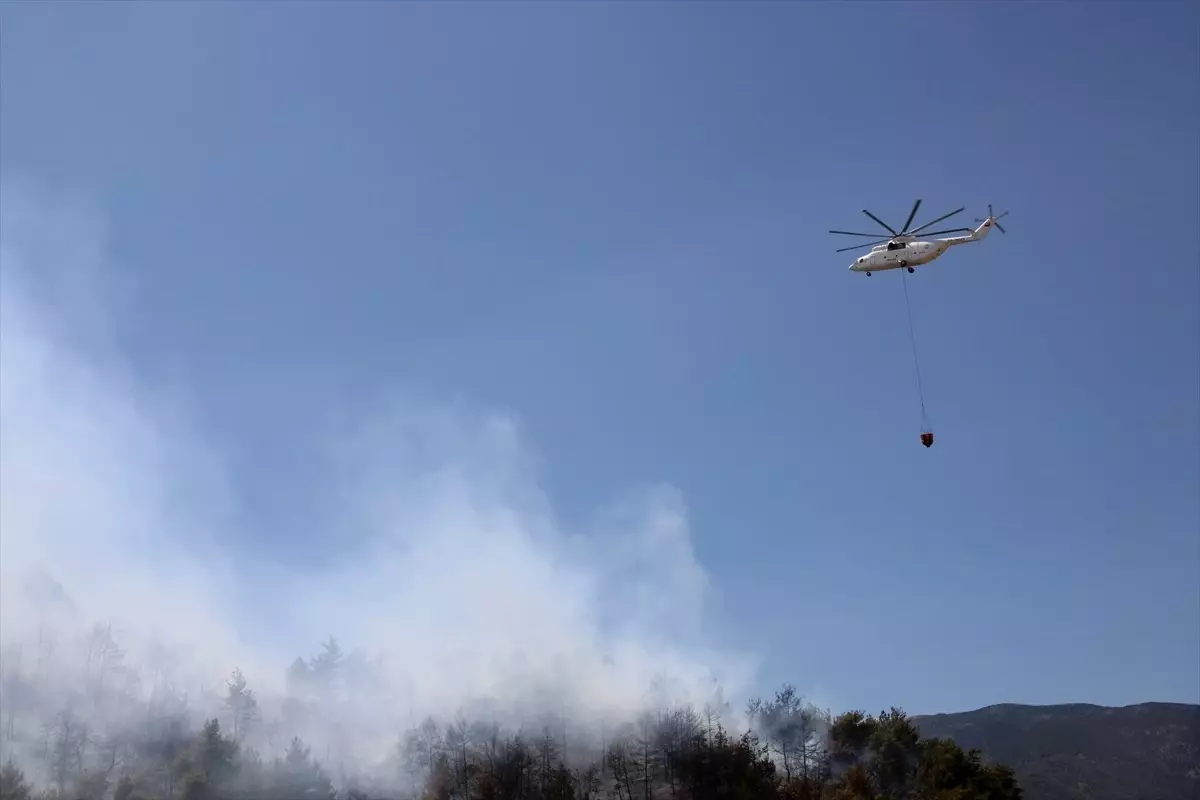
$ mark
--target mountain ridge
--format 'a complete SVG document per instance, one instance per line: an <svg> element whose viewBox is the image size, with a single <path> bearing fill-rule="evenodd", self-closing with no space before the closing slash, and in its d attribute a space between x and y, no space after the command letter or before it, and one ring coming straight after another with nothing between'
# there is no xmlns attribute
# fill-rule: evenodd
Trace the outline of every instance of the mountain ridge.
<svg viewBox="0 0 1200 800"><path fill-rule="evenodd" d="M913 715L923 736L951 739L965 749L978 748L986 760L1005 763L1013 768L1028 800L1184 800L1200 796L1200 704L1151 701L1123 706L1105 706L1087 703L1038 705L999 703L964 712Z"/></svg>

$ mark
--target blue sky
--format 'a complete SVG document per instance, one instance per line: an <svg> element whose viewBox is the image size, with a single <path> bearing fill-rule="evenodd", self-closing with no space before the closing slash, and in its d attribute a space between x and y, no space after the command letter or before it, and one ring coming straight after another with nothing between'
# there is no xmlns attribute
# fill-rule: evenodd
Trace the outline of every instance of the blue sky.
<svg viewBox="0 0 1200 800"><path fill-rule="evenodd" d="M761 686L789 680L842 706L948 712L994 703L1200 701L1200 297L1195 237L1200 216L1200 60L1194 4L466 3L10 4L4 9L0 85L0 165L5 179L80 198L106 220L108 253L137 288L119 322L120 346L138 379L186 387L189 414L222 455L244 523L224 548L314 569L349 542L320 524L328 463L311 433L405 392L511 412L538 456L540 485L566 528L578 526L626 487L665 481L684 497L696 559L710 575L709 637L762 656ZM922 222L965 204L964 223L996 204L1010 232L958 250L908 278L935 447L918 445L919 413L899 274L851 275L831 228L871 230L863 206L897 226L920 196Z"/></svg>

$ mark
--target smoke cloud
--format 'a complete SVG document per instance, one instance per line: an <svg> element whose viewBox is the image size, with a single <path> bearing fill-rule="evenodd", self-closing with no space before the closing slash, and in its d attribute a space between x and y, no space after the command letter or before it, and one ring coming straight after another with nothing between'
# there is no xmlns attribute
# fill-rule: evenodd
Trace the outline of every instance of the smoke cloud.
<svg viewBox="0 0 1200 800"><path fill-rule="evenodd" d="M139 320L136 285L107 259L103 224L91 211L7 186L3 195L0 247L0 664L6 676L42 674L67 706L98 680L146 700L170 685L201 717L218 707L225 679L239 667L268 715L299 688L285 685L288 665L334 635L359 677L323 699L321 731L341 730L340 746L364 765L378 760L396 746L397 732L431 714L446 719L466 708L516 722L551 712L602 724L666 702L710 703L718 690L732 697L747 689L755 664L748 656L709 646L702 622L707 579L691 548L685 500L670 486L635 487L581 530L565 530L538 481L540 466L515 417L493 410L399 395L330 438L322 493L295 495L351 546L318 568L288 567L230 542L255 540L239 509L248 499L234 482L225 455L206 443L206 420L185 401L204 389L150 381L119 344ZM109 626L123 653L102 669L89 631ZM258 581L283 601L258 610L245 602L247 581ZM119 704L103 712L114 725Z"/></svg>

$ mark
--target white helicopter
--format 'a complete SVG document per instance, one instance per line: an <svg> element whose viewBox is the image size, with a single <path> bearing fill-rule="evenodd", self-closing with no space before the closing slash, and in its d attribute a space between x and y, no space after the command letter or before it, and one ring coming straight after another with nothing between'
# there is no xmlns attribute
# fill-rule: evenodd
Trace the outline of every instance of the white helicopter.
<svg viewBox="0 0 1200 800"><path fill-rule="evenodd" d="M842 252L872 246L872 251L849 266L849 271L865 273L869 277L873 272L907 267L908 273L913 273L915 267L929 264L955 245L979 241L986 237L993 225L1006 233L998 221L1009 213L995 215L990 204L988 217L984 219L975 218L980 224L974 231L968 228L948 229L922 234L924 229L963 211L965 206L914 229L909 228L922 201L917 199L903 229L899 233L864 208L862 212L891 233L891 237L860 245L840 249L835 252ZM832 230L829 233L874 238L881 234L872 234ZM928 240L919 238L959 232L966 232L970 235Z"/></svg>

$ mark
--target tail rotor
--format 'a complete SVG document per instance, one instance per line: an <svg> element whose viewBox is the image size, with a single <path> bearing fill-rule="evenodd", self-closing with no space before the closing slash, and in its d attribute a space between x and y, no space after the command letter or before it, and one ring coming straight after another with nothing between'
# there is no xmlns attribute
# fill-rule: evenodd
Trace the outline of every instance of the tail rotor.
<svg viewBox="0 0 1200 800"><path fill-rule="evenodd" d="M992 204L988 204L988 219L992 219L994 226L1002 232L1000 233L1006 233L1005 229L999 223L1000 219L1008 215L1008 210L998 215L994 214L993 208ZM980 223L985 222L987 219L976 218L975 222Z"/></svg>

